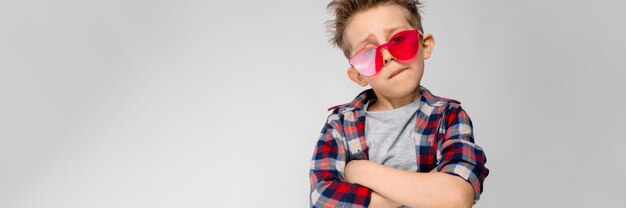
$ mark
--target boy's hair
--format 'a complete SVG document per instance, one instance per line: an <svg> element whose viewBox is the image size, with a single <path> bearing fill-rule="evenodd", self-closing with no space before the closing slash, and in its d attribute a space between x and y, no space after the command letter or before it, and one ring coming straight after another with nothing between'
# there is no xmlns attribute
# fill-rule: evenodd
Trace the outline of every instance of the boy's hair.
<svg viewBox="0 0 626 208"><path fill-rule="evenodd" d="M330 20L325 23L327 27L328 32L332 33L332 38L328 41L342 50L347 59L349 58L351 49L344 36L344 32L347 24L356 13L381 5L394 5L398 6L403 10L406 17L411 26L418 29L423 32L423 29L421 23L421 17L419 9L422 4L417 0L333 0L327 5L327 9L332 11L335 17L334 20Z"/></svg>

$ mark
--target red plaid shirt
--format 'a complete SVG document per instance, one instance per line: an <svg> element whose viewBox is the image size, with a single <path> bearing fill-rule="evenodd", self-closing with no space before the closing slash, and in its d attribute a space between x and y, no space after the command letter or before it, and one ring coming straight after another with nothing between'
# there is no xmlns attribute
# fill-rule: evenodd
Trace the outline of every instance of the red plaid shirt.
<svg viewBox="0 0 626 208"><path fill-rule="evenodd" d="M347 163L352 160L368 160L368 148L364 137L365 113L362 107L369 100L376 97L373 90L369 89L359 94L352 102L332 107L327 110L333 110L325 123L315 147L310 168L310 207L365 207L369 205L372 190L361 185L345 182L344 170ZM415 134L416 148L416 159L418 172L429 172L435 167L437 171L447 173L461 177L470 183L474 190L474 202L478 201L483 189L483 182L490 171L485 167L486 157L481 147L474 143L472 123L468 115L461 107L459 101L432 95L425 87L420 86L421 100L423 104L417 113Z"/></svg>

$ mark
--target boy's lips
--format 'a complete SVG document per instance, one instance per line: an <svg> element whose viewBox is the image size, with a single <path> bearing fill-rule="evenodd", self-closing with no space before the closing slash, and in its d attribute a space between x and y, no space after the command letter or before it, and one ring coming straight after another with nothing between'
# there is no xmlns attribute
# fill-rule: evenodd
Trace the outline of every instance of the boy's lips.
<svg viewBox="0 0 626 208"><path fill-rule="evenodd" d="M391 74L388 78L389 79L393 78L393 77L402 72L406 70L407 69L409 68L401 68L403 69L399 69L397 70L392 73Z"/></svg>

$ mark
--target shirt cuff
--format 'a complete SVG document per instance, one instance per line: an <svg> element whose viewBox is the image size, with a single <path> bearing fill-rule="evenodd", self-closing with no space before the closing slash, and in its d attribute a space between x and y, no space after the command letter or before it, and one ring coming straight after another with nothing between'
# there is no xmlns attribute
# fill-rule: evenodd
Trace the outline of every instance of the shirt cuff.
<svg viewBox="0 0 626 208"><path fill-rule="evenodd" d="M458 176L462 178L470 183L474 191L474 203L478 202L480 198L480 195L482 192L481 188L482 186L481 182L474 171L475 165L464 161L459 161L452 163L447 163L438 171Z"/></svg>

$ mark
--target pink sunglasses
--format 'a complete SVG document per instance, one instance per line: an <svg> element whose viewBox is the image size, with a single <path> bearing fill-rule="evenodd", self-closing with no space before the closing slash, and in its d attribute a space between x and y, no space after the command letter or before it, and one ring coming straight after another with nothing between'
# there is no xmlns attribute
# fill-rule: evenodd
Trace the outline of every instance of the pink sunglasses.
<svg viewBox="0 0 626 208"><path fill-rule="evenodd" d="M379 73L383 65L382 54L382 50L386 48L393 57L399 62L403 63L411 61L416 55L419 48L419 37L422 35L421 31L417 30L409 30L401 31L393 35L387 43L382 44L377 47L373 47L363 48L350 58L349 64L357 70L361 74L365 76L373 76Z"/></svg>

